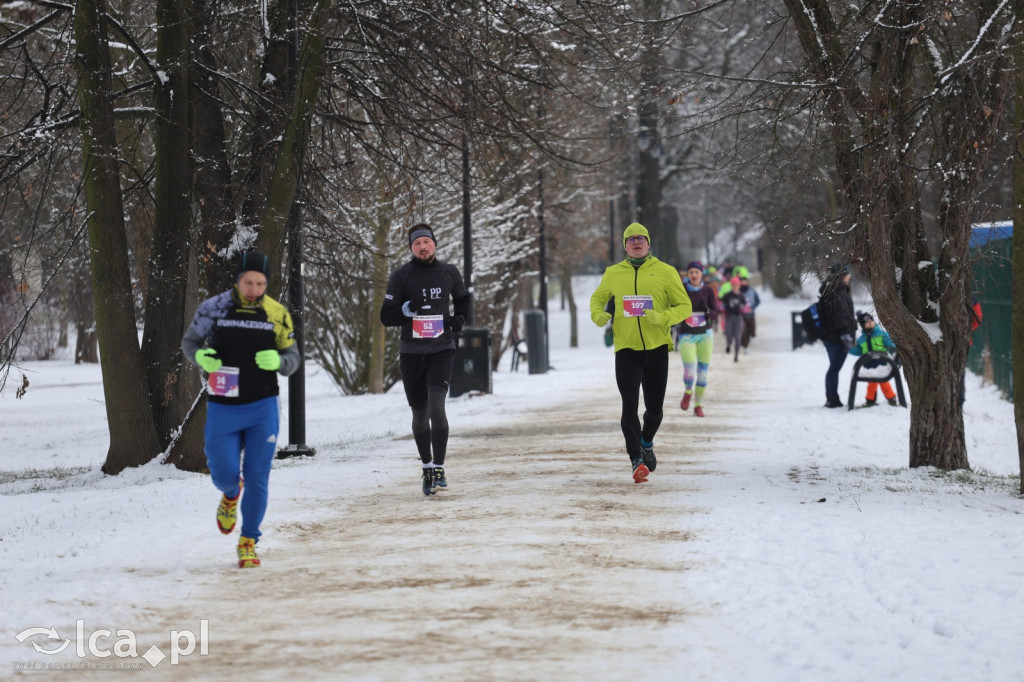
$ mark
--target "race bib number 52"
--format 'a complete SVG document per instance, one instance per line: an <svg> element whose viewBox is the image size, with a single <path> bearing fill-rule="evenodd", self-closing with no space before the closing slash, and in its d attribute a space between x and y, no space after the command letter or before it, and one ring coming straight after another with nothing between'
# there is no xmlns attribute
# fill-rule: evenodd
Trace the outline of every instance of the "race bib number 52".
<svg viewBox="0 0 1024 682"><path fill-rule="evenodd" d="M412 319L412 334L413 338L426 339L438 337L444 332L444 318L441 314L436 316L414 316Z"/></svg>

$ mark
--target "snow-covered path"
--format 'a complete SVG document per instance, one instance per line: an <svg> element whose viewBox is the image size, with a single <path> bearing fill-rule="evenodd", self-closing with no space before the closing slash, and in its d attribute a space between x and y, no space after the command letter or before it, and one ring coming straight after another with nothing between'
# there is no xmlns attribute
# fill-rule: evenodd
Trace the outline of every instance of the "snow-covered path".
<svg viewBox="0 0 1024 682"><path fill-rule="evenodd" d="M683 661L707 653L688 650L686 633L702 620L686 587L686 554L694 516L708 513L689 502L702 476L713 475L700 445L727 426L730 416L699 420L679 412L675 389L666 400L667 419L657 440L660 465L647 484L633 484L618 425L619 399L613 382L588 398L527 415L521 422L453 434L448 465L449 488L428 500L420 492L415 458L409 453L403 466L392 466L387 481L376 481L350 498L328 502L330 510L314 523L287 523L275 529L275 549L259 571L239 571L228 566L204 578L172 621L187 622L210 617L210 655L183 660L175 674L215 679L229 676L239 663L267 678L285 675L292 669L344 679L480 679L625 678L634 670L645 679L675 679ZM736 378L750 379L750 366L719 374L723 392ZM681 370L673 357L673 387L678 385Z"/></svg>

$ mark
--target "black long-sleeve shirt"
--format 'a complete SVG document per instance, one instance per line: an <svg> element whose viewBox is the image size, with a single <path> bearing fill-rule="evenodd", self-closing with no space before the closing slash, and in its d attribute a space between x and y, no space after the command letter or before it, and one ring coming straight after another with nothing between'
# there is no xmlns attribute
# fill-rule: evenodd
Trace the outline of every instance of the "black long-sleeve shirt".
<svg viewBox="0 0 1024 682"><path fill-rule="evenodd" d="M388 283L380 314L380 321L386 326L401 326L400 353L426 354L456 348L451 328L451 318L461 316L463 323L469 314L470 296L459 270L453 265L435 259L428 263L413 258L393 272ZM420 315L440 315L444 317L444 333L433 338L413 338L413 319L403 314L402 305L409 301L411 308L420 310ZM449 310L449 298L454 309L452 314ZM429 309L422 308L429 304Z"/></svg>

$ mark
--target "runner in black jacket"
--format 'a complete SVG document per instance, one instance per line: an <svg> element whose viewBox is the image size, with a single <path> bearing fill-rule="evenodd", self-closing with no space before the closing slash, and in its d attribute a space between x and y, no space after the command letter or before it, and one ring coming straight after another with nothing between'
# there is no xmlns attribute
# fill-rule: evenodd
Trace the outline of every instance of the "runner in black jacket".
<svg viewBox="0 0 1024 682"><path fill-rule="evenodd" d="M434 494L437 487L447 487L444 466L449 430L444 408L452 370L456 336L460 334L468 313L471 299L459 270L453 265L439 261L436 257L436 239L429 225L421 223L410 228L409 239L413 258L394 271L389 280L380 314L382 325L401 327L400 368L407 399L413 413L412 430L422 465L422 490L425 495ZM454 303L454 314L449 315L449 297Z"/></svg>

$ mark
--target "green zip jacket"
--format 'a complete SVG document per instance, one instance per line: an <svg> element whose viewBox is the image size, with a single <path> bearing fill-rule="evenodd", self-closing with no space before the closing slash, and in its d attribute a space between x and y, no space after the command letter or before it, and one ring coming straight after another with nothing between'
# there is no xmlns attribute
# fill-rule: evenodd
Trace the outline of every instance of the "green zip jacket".
<svg viewBox="0 0 1024 682"><path fill-rule="evenodd" d="M670 328L692 315L692 305L676 269L650 255L637 269L627 259L608 267L590 301L591 319L599 326L604 326L611 318L615 352L625 348L635 350L651 350L665 345L672 346ZM640 317L628 317L624 315L622 296L648 296L652 298L653 308ZM614 302L614 314L609 314L605 309L609 299Z"/></svg>

